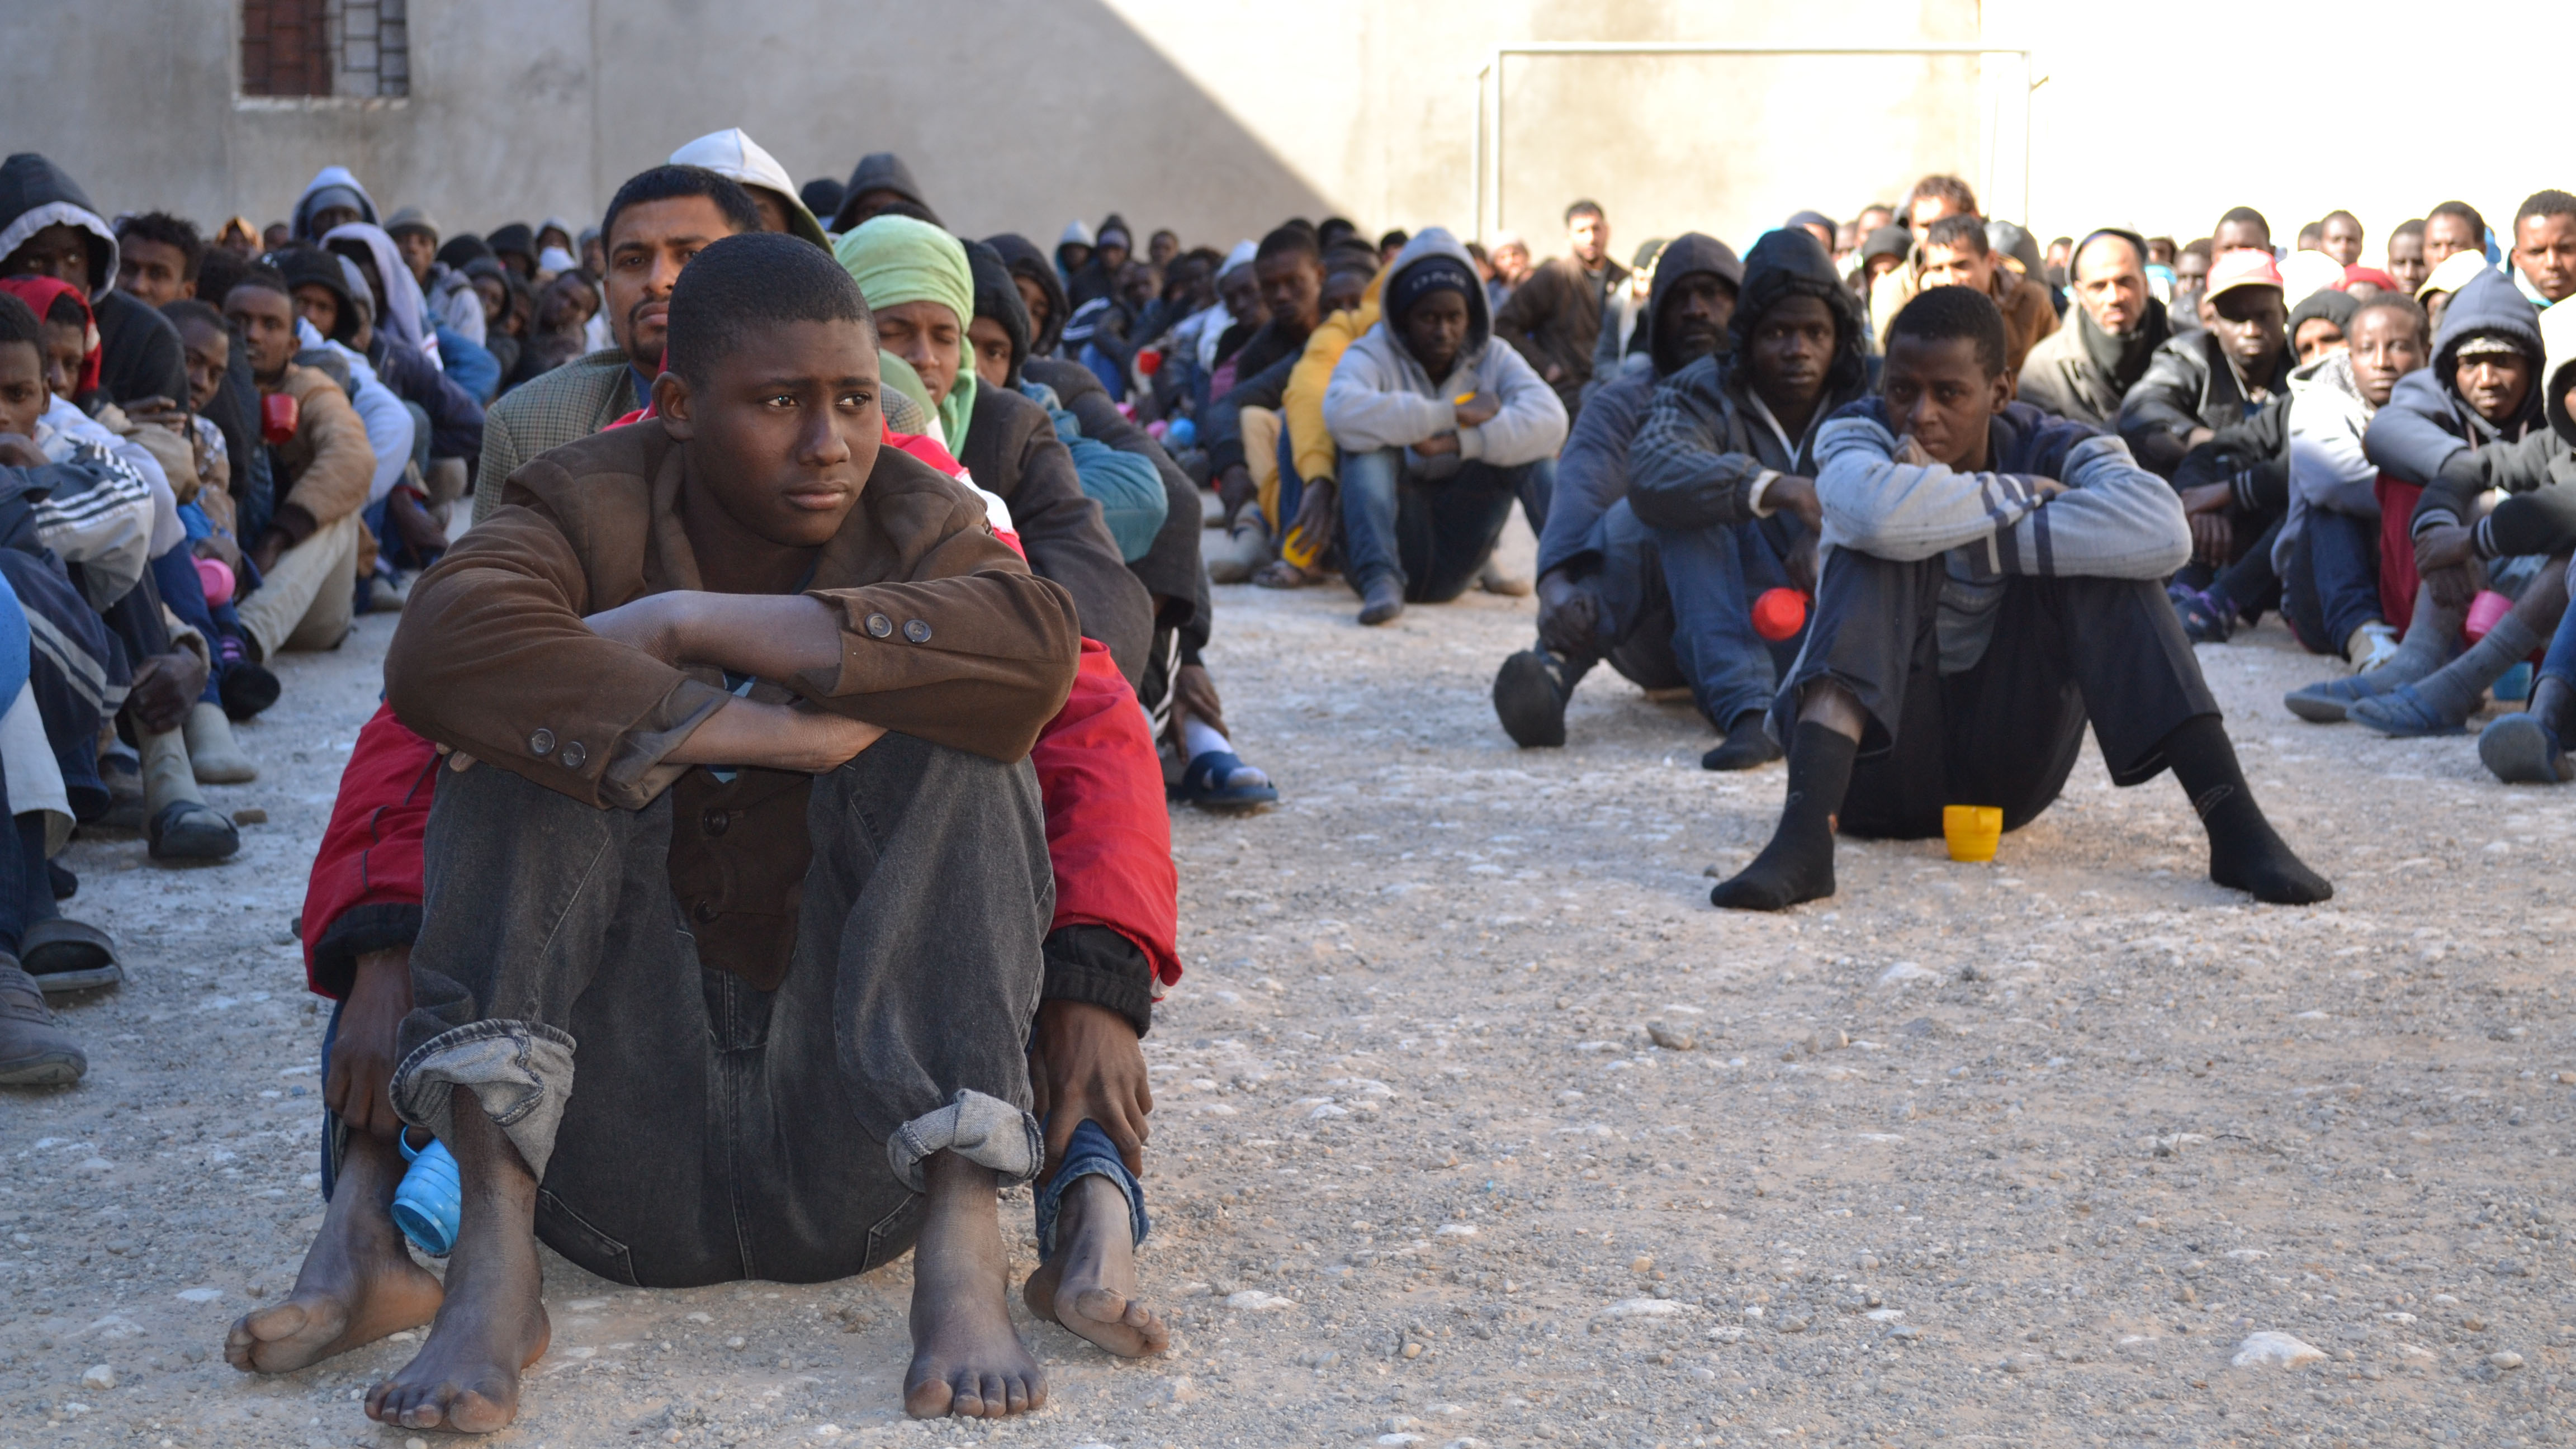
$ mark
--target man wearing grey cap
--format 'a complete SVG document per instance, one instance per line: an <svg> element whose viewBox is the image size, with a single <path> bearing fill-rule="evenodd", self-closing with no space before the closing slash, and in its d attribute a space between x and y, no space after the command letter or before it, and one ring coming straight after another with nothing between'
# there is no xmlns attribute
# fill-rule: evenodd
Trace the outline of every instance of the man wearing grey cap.
<svg viewBox="0 0 2576 1449"><path fill-rule="evenodd" d="M403 261L420 286L436 325L459 334L480 346L486 339L484 310L477 292L462 272L435 260L444 229L423 207L405 206L394 211L383 228L392 237Z"/></svg>

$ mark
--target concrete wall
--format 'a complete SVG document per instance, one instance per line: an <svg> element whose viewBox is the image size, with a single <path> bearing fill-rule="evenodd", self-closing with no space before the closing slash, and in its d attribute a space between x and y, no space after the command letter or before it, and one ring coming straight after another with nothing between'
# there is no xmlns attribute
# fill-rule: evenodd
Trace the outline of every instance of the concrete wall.
<svg viewBox="0 0 2576 1449"><path fill-rule="evenodd" d="M233 0L15 0L12 31L51 42L0 48L0 145L53 154L111 211L161 206L213 222L236 211L272 221L322 164L350 164L386 206L423 203L455 229L596 212L619 180L699 133L742 124L800 178L844 171L863 152L888 148L905 156L947 221L972 235L1010 227L1046 239L1075 215L1096 222L1106 210L1221 246L1293 214L1347 214L1367 226L1473 225L1479 69L1496 43L1557 39L1759 41L1813 36L1811 17L1749 0L1315 0L1293 13L1246 0L982 0L930 8L878 0L778 0L756 7L702 0L446 0L411 7L412 95L399 103L238 100ZM1541 59L1507 67L1502 224L1526 229L1549 251L1564 201L1593 194L1611 208L1623 250L1637 238L1697 226L1743 241L1799 206L1844 210L1975 149L1975 63ZM1976 0L1849 0L1831 29L1885 43L1974 37Z"/></svg>
<svg viewBox="0 0 2576 1449"><path fill-rule="evenodd" d="M1606 203L1622 254L1639 239L1697 226L1741 245L1800 207L1846 215L1932 169L1962 171L2000 215L2025 211L2041 237L2119 220L2190 239L2240 201L2266 209L2282 235L2336 205L2362 215L2374 257L2391 225L2458 194L2502 224L2529 190L2576 182L2552 160L2557 88L2498 62L2464 124L2438 123L2435 81L2390 61L2387 26L2321 25L2305 10L2190 0L2151 13L2107 0L1849 0L1800 7L1731 0L1317 0L1289 9L1242 0L971 0L931 7L880 0L436 0L411 6L413 95L397 103L238 101L235 0L12 0L10 33L45 41L0 47L0 147L44 150L75 171L106 210L166 206L211 222L235 212L274 220L321 164L349 163L388 205L422 202L456 228L595 213L618 181L698 133L743 124L802 180L886 148L905 155L949 222L974 235L1011 227L1040 238L1109 210L1219 246L1294 214L1345 213L1368 227L1474 226L1479 69L1501 42L1597 40L1896 45L1971 41L2038 48L2027 191L2022 170L2024 77L2013 60L1527 58L1505 65L1500 223L1555 251L1558 211L1578 194ZM2517 10L2510 43L2521 55L2562 55L2576 39L2576 6Z"/></svg>

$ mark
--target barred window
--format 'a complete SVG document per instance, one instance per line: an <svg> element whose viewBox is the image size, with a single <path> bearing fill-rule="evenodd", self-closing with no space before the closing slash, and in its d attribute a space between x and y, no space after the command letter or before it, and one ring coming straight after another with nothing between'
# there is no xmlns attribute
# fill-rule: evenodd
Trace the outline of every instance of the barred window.
<svg viewBox="0 0 2576 1449"><path fill-rule="evenodd" d="M242 0L242 95L262 97L342 97L358 99L395 98L408 95L410 74L406 0Z"/></svg>

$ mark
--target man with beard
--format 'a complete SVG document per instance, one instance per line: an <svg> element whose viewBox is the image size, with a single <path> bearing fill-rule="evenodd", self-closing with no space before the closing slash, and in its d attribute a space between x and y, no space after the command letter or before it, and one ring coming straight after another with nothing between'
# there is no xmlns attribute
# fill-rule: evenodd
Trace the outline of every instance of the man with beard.
<svg viewBox="0 0 2576 1449"><path fill-rule="evenodd" d="M1692 685L1684 666L1674 592L1654 534L1629 503L1631 446L1664 380L1726 348L1745 267L1724 242L1693 231L1666 245L1647 300L1648 367L1624 372L1597 391L1575 426L1558 464L1558 485L1539 550L1539 642L1505 661L1494 684L1494 705L1507 733L1523 748L1563 745L1565 709L1576 682L1600 660L1648 690Z"/></svg>
<svg viewBox="0 0 2576 1449"><path fill-rule="evenodd" d="M2051 414L2106 429L2115 425L2124 396L2144 375L2155 352L2173 333L2164 304L2151 296L2146 271L2146 243L2141 235L2122 228L2101 228L2088 235L2074 251L2070 275L2077 303L2074 325L2060 328L2033 347L2017 377L2018 398Z"/></svg>
<svg viewBox="0 0 2576 1449"><path fill-rule="evenodd" d="M654 379L660 373L670 290L687 261L721 236L762 230L761 212L739 183L697 166L663 165L639 173L621 186L604 214L602 232L609 259L603 301L617 345L574 360L507 392L488 411L478 476L490 484L476 492L474 521L481 524L500 503L500 483L538 453L599 431L615 420L648 404Z"/></svg>

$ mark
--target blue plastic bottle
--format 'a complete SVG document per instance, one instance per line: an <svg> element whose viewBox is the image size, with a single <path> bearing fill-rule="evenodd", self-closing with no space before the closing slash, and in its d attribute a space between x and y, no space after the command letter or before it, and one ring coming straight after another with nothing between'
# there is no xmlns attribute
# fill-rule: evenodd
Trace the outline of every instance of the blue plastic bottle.
<svg viewBox="0 0 2576 1449"><path fill-rule="evenodd" d="M457 1163L444 1144L433 1139L425 1149L412 1149L406 1131L397 1138L403 1155L410 1164L390 1206L392 1218L408 1239L430 1255L442 1257L451 1253L458 1232L461 1210L461 1188Z"/></svg>

